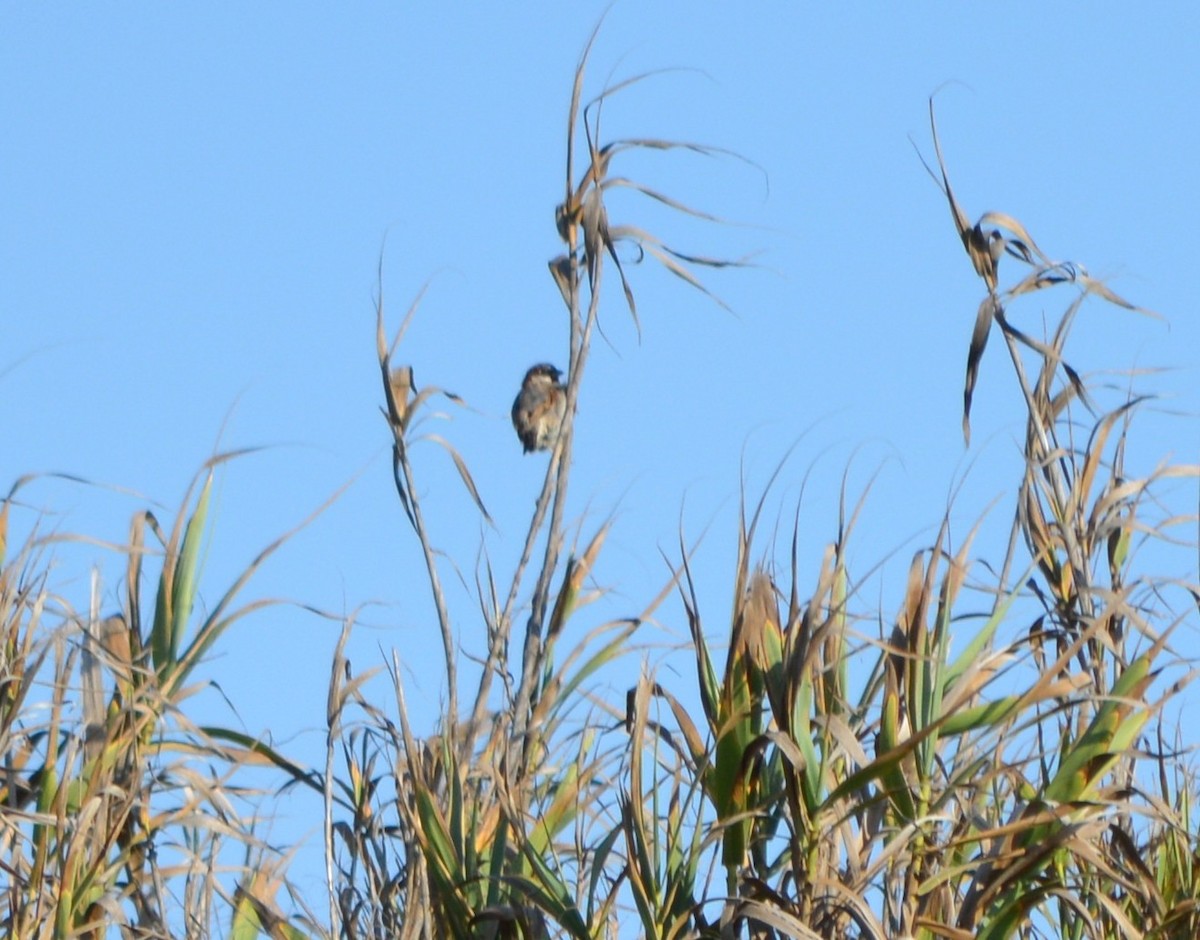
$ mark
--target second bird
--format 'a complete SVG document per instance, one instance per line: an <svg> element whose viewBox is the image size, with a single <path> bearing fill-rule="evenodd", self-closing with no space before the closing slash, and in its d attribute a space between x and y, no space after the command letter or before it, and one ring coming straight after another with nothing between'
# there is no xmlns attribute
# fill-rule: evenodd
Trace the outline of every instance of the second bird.
<svg viewBox="0 0 1200 940"><path fill-rule="evenodd" d="M531 367L526 373L521 388L512 406L512 422L526 453L551 449L557 441L566 406L566 389L560 381L561 372L551 364L541 363Z"/></svg>

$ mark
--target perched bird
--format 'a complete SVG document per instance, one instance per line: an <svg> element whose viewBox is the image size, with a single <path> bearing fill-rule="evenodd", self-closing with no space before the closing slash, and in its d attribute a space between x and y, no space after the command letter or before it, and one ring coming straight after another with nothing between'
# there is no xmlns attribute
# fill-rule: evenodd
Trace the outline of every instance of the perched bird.
<svg viewBox="0 0 1200 940"><path fill-rule="evenodd" d="M514 427L526 453L551 449L557 441L566 406L566 389L559 380L562 372L550 364L540 363L529 368L524 377L520 391L514 401L511 414Z"/></svg>

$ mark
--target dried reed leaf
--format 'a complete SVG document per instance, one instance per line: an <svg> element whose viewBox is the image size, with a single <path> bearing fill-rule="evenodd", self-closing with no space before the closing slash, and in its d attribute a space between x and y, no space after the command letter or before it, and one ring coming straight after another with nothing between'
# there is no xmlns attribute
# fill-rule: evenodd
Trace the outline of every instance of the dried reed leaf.
<svg viewBox="0 0 1200 940"><path fill-rule="evenodd" d="M414 397L409 407L409 412L414 412L420 408L429 399L437 395L441 395L457 405L464 405L465 403L461 396L448 390L435 386L425 386L418 391Z"/></svg>
<svg viewBox="0 0 1200 940"><path fill-rule="evenodd" d="M401 365L391 369L386 375L385 390L388 417L393 426L403 432L411 409L410 397L416 390L413 368L408 365Z"/></svg>
<svg viewBox="0 0 1200 940"><path fill-rule="evenodd" d="M1032 265L1034 256L1047 265L1051 265L1050 259L1042 252L1024 226L1015 218L1005 213L988 211L977 222L977 227L997 225L1013 234L1014 238L1005 239L1005 248L1010 255Z"/></svg>
<svg viewBox="0 0 1200 940"><path fill-rule="evenodd" d="M1103 454L1108 437L1117 420L1127 415L1134 406L1135 402L1131 401L1107 415L1093 430L1092 437L1075 485L1071 491L1075 504L1075 511L1080 512L1087 506L1089 497L1094 481L1096 472ZM1093 525L1100 521L1093 517Z"/></svg>
<svg viewBox="0 0 1200 940"><path fill-rule="evenodd" d="M728 311L733 310L725 301L706 287L698 278L677 262L665 251L656 246L647 244L645 250L657 259L667 270L707 296L724 309Z"/></svg>
<svg viewBox="0 0 1200 940"><path fill-rule="evenodd" d="M568 217L577 204L573 194L574 181L573 162L575 129L578 119L582 88L587 64L591 51L608 12L607 7L597 22L585 45L576 68L572 88L567 125L566 180L566 194L564 204L564 217Z"/></svg>
<svg viewBox="0 0 1200 940"><path fill-rule="evenodd" d="M611 249L612 242L608 227L607 216L600 189L591 186L583 196L581 208L581 221L584 237L584 253L590 288L594 291L600 260L605 249Z"/></svg>
<svg viewBox="0 0 1200 940"><path fill-rule="evenodd" d="M921 649L920 636L924 629L924 624L930 600L927 588L927 574L924 562L925 549L915 552L910 565L898 626L899 631L893 644L896 648L897 662L903 662L909 652L917 652ZM902 666L896 671L902 675L904 671Z"/></svg>
<svg viewBox="0 0 1200 940"><path fill-rule="evenodd" d="M922 163L946 196L956 229L975 270L984 280L989 292L994 292L997 285L997 265L1004 248L1003 237L997 232L985 233L979 224L973 225L954 196L948 177L937 131L932 95L929 100L929 110L931 129L940 176L940 181L922 157Z"/></svg>
<svg viewBox="0 0 1200 940"><path fill-rule="evenodd" d="M671 710L676 723L684 737L688 752L694 767L702 767L707 757L707 750L704 740L695 724L692 720L686 709L670 691L656 682L653 687L654 694L666 700Z"/></svg>
<svg viewBox="0 0 1200 940"><path fill-rule="evenodd" d="M612 188L629 188L684 214L703 220L719 224L731 224L730 222L717 216L694 208L647 186L622 177L612 177L605 180L602 185L605 190Z"/></svg>
<svg viewBox="0 0 1200 940"><path fill-rule="evenodd" d="M1013 298L1066 283L1075 283L1078 279L1078 271L1072 263L1056 263L1037 268L1004 292L1006 297Z"/></svg>
<svg viewBox="0 0 1200 940"><path fill-rule="evenodd" d="M1085 273L1081 273L1079 279L1088 293L1094 294L1115 305L1134 312L1160 320L1164 319L1160 314L1133 304L1111 290L1101 281L1092 278Z"/></svg>
<svg viewBox="0 0 1200 940"><path fill-rule="evenodd" d="M446 440L439 435L426 435L427 439L442 446L452 458L461 479L481 514L489 524L494 525L493 521L484 504L465 462L455 448Z"/></svg>
<svg viewBox="0 0 1200 940"><path fill-rule="evenodd" d="M548 267L568 310L571 309L574 293L578 286L575 265L570 257L566 255L561 255L548 263Z"/></svg>
<svg viewBox="0 0 1200 940"><path fill-rule="evenodd" d="M604 524L594 536L581 556L569 559L564 576L562 586L555 601L547 629L547 643L559 633L575 609L584 580L590 575L611 525L611 520Z"/></svg>
<svg viewBox="0 0 1200 940"><path fill-rule="evenodd" d="M568 194L566 202L556 214L559 218L572 216L571 207L577 208L589 186L599 187L607 175L612 160L619 152L640 147L659 150L683 148L700 153L718 153L719 149L694 144L678 143L669 141L622 139L603 146L597 146L600 126L600 111L607 100L622 91L651 77L675 71L696 71L691 69L666 68L647 71L622 80L615 84L607 86L584 106L582 123L587 137L589 164L574 192L570 189L573 180L570 159L568 163ZM577 116L578 96L572 99L571 122L572 130ZM575 76L578 84L582 77L583 60ZM593 108L596 113L594 122L588 117Z"/></svg>
<svg viewBox="0 0 1200 940"><path fill-rule="evenodd" d="M91 761L98 757L104 746L106 739L105 727L106 711L105 707L102 663L103 655L99 635L99 625L93 625L90 629L84 629L80 660L81 696L82 716L84 727L84 745L86 759Z"/></svg>
<svg viewBox="0 0 1200 940"><path fill-rule="evenodd" d="M415 532L418 529L414 513L408 496L403 474L400 449L397 445L393 450L393 475L395 487L403 509Z"/></svg>
<svg viewBox="0 0 1200 940"><path fill-rule="evenodd" d="M788 911L786 906L750 899L737 901L735 906L739 917L745 917L748 923L780 931L782 935L800 940L821 940L821 935L815 932L798 917ZM752 932L753 937L759 935Z"/></svg>
<svg viewBox="0 0 1200 940"><path fill-rule="evenodd" d="M978 368L990 334L992 322L999 305L993 293L989 293L982 302L979 307L969 347L963 396L963 430L965 445L970 446L970 414L973 396L978 376Z"/></svg>
<svg viewBox="0 0 1200 940"><path fill-rule="evenodd" d="M404 317L387 351L386 356L381 358L381 365L390 362L403 337L413 320L422 300L431 285L427 280L420 288L407 309ZM377 304L377 320L381 325L383 314L382 273L382 259L380 265L379 298ZM377 331L377 345L380 334L381 326Z"/></svg>
<svg viewBox="0 0 1200 940"><path fill-rule="evenodd" d="M649 149L663 151L682 149L704 156L712 157L719 156L728 156L758 168L757 164L737 152L720 147L690 142L656 138L626 138L615 140L601 150L610 155L626 150L639 149ZM649 77L649 73L640 77Z"/></svg>
<svg viewBox="0 0 1200 940"><path fill-rule="evenodd" d="M634 296L620 261L608 223L600 188L592 186L583 197L581 220L584 233L584 249L590 289L595 292L602 256L605 251L610 255L618 271L626 301L640 341L641 329Z"/></svg>
<svg viewBox="0 0 1200 940"><path fill-rule="evenodd" d="M107 664L121 686L127 685L134 675L134 645L137 641L137 636L122 614L118 613L105 618L100 625L99 637L106 659Z"/></svg>

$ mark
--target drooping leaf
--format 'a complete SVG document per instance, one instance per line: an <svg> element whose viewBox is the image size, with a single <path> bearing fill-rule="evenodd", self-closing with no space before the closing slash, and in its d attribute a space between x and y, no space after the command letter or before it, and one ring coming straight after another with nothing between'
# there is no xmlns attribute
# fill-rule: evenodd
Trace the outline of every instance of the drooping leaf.
<svg viewBox="0 0 1200 940"><path fill-rule="evenodd" d="M963 432L966 445L970 445L970 414L974 391L978 376L979 365L986 346L994 316L999 304L991 293L982 302L978 310L968 353L963 398L964 403L963 414Z"/></svg>

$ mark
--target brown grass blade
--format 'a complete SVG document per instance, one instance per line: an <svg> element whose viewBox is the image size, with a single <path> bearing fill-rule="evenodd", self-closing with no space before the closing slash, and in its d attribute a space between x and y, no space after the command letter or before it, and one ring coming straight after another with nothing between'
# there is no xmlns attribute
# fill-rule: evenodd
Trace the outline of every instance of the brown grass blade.
<svg viewBox="0 0 1200 940"><path fill-rule="evenodd" d="M966 446L970 445L970 414L975 386L977 381L979 365L987 343L993 319L1000 304L990 292L979 306L969 348L963 397L963 433Z"/></svg>
<svg viewBox="0 0 1200 940"><path fill-rule="evenodd" d="M416 519L408 496L404 478L401 458L400 445L396 445L393 449L393 475L395 487L403 509L414 531L418 530Z"/></svg>
<svg viewBox="0 0 1200 940"><path fill-rule="evenodd" d="M579 117L579 108L587 62L600 30L611 6L601 14L586 43L575 71L569 110L567 126L566 183L564 205L569 209L578 202L574 197L574 183L573 160L575 128Z"/></svg>
<svg viewBox="0 0 1200 940"><path fill-rule="evenodd" d="M675 259L680 255L668 249L647 233L634 226L620 226L614 229L614 233L619 232L621 236L634 236L641 240L641 247L670 272L707 296L725 310L732 312L732 308L722 299L710 290L692 273Z"/></svg>
<svg viewBox="0 0 1200 940"><path fill-rule="evenodd" d="M548 267L568 310L571 310L573 291L577 288L576 277L576 268L569 256L561 255L548 263Z"/></svg>
<svg viewBox="0 0 1200 940"><path fill-rule="evenodd" d="M997 287L997 266L999 257L1003 250L1003 237L997 232L985 233L978 223L973 226L955 197L948 178L936 125L934 104L932 95L929 100L930 125L941 180L921 157L922 163L946 196L956 229L976 272L983 278L990 293Z"/></svg>
<svg viewBox="0 0 1200 940"><path fill-rule="evenodd" d="M478 509L488 523L494 525L493 521L484 504L465 462L455 448L446 440L440 436L431 434L424 438L442 446L452 458L458 471L460 478L464 484Z"/></svg>
<svg viewBox="0 0 1200 940"><path fill-rule="evenodd" d="M385 384L386 412L392 425L402 432L406 426L407 418L411 410L411 397L416 389L412 366L400 365L387 371Z"/></svg>
<svg viewBox="0 0 1200 940"><path fill-rule="evenodd" d="M993 225L998 226L1012 233L1016 240L1006 239L1006 250L1014 257L1031 264L1033 263L1031 256L1035 256L1048 266L1054 265L1041 250L1023 225L1015 218L1005 213L988 211L977 221L977 227Z"/></svg>

